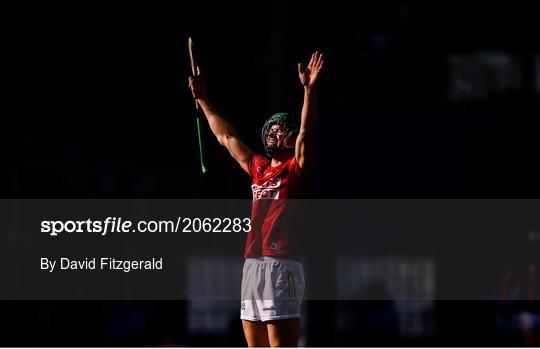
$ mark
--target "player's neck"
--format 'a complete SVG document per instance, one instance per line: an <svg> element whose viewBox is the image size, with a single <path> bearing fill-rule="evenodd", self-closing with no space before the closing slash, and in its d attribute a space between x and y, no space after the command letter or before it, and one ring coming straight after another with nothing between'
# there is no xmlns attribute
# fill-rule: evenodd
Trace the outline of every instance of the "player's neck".
<svg viewBox="0 0 540 349"><path fill-rule="evenodd" d="M271 167L275 167L279 166L289 159L291 156L292 155L288 152L283 151L276 154L274 155L271 160Z"/></svg>
<svg viewBox="0 0 540 349"><path fill-rule="evenodd" d="M280 166L283 162L283 161L273 158L271 160L271 165L269 166L274 167Z"/></svg>

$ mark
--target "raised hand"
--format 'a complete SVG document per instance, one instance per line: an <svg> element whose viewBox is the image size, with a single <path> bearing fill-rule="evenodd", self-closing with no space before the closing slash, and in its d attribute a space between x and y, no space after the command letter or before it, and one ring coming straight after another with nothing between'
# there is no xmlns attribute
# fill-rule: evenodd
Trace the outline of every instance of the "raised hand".
<svg viewBox="0 0 540 349"><path fill-rule="evenodd" d="M197 73L196 77L189 77L189 81L188 86L190 87L192 94L195 99L205 99L206 97L206 85L205 80L203 74L202 74L199 66L197 66L196 69Z"/></svg>
<svg viewBox="0 0 540 349"><path fill-rule="evenodd" d="M313 53L307 67L304 67L300 62L298 65L299 76L301 84L306 88L313 88L318 84L320 74L324 66L324 54L317 52Z"/></svg>

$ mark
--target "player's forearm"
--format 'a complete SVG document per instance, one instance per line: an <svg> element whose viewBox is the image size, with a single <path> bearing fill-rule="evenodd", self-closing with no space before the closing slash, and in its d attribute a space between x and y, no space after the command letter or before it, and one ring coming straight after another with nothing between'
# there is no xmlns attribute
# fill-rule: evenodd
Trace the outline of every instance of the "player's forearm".
<svg viewBox="0 0 540 349"><path fill-rule="evenodd" d="M317 119L317 90L304 87L304 99L301 116L301 120L300 133L301 133L307 136L312 136L315 131Z"/></svg>
<svg viewBox="0 0 540 349"><path fill-rule="evenodd" d="M208 121L211 130L218 140L221 145L225 147L224 141L228 138L233 137L237 137L237 133L233 126L224 118L221 115L213 105L206 99L198 99L199 106L201 107Z"/></svg>

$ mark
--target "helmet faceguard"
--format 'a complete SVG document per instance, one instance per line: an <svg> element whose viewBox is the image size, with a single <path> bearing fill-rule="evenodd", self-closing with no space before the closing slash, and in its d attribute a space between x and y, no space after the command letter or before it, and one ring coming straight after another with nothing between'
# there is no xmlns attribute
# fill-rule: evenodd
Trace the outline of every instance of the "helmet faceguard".
<svg viewBox="0 0 540 349"><path fill-rule="evenodd" d="M288 142L294 135L298 133L298 128L288 113L276 113L269 118L265 123L262 130L262 139L265 150L268 156L272 157L274 155L286 149L293 149L295 146L288 146ZM270 146L268 144L268 136L273 125L279 125L283 126L284 130L284 135L280 143Z"/></svg>

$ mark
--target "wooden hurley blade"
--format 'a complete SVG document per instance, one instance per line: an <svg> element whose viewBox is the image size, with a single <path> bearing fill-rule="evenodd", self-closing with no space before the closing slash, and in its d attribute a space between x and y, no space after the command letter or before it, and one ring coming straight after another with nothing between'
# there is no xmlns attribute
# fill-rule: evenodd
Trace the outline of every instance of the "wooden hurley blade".
<svg viewBox="0 0 540 349"><path fill-rule="evenodd" d="M188 37L188 47L190 59L192 74L195 79L196 77L196 68L193 51L193 41L191 37ZM198 111L198 109L199 107L197 101L195 101L195 106Z"/></svg>

